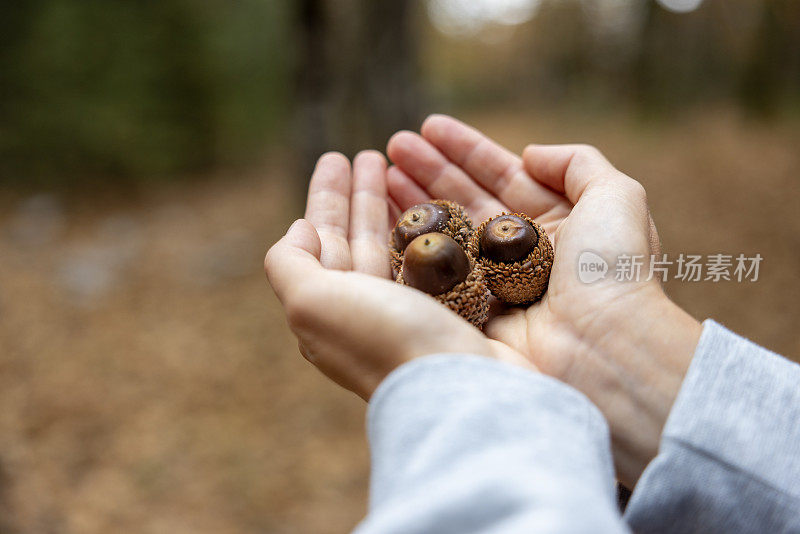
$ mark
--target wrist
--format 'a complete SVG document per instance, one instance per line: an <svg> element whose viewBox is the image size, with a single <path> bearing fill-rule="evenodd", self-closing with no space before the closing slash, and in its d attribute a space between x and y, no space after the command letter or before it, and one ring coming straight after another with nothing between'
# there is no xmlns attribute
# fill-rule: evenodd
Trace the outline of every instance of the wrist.
<svg viewBox="0 0 800 534"><path fill-rule="evenodd" d="M610 425L618 477L631 488L645 467L656 456L663 429L695 351L702 329L702 325L668 298L657 283L640 288L617 300L591 327L590 339L598 340L592 346L593 357L604 361L608 375L596 380L594 395L589 395L606 417Z"/></svg>

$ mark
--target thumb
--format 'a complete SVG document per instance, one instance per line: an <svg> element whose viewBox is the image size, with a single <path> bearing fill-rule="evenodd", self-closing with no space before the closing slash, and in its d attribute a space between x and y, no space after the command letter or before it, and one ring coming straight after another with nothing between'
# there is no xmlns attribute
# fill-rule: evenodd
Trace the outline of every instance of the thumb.
<svg viewBox="0 0 800 534"><path fill-rule="evenodd" d="M586 207L589 203L596 213L608 212L613 205L627 209L628 214L637 225L643 222L647 226L648 240L653 251L658 250L657 239L657 232L648 211L645 191L641 184L615 168L603 155L600 151L590 145L530 145L524 149L523 160L526 171L536 180L564 194L573 205Z"/></svg>
<svg viewBox="0 0 800 534"><path fill-rule="evenodd" d="M538 373L536 366L519 352L499 341L491 339L489 341L493 355L497 360L524 368Z"/></svg>
<svg viewBox="0 0 800 534"><path fill-rule="evenodd" d="M282 238L269 249L264 261L264 268L270 284L281 301L287 291L292 287L305 281L309 273L316 269L320 270L324 269L320 263L321 245L320 238L314 226L304 219L298 219L290 227Z"/></svg>
<svg viewBox="0 0 800 534"><path fill-rule="evenodd" d="M565 195L572 204L577 204L584 194L590 191L594 192L613 191L618 194L633 198L643 193L641 185L612 166L599 150L589 145L529 145L523 152L524 169L536 180Z"/></svg>

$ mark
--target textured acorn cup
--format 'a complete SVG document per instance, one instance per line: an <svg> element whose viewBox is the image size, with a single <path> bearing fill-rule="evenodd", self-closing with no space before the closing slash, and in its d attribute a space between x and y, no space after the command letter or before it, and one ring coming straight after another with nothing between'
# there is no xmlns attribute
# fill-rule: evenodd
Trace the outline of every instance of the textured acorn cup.
<svg viewBox="0 0 800 534"><path fill-rule="evenodd" d="M443 304L477 327L482 328L488 318L489 305L488 303L489 291L484 279L482 270L457 244L453 239L442 234L434 233L418 237L407 248L397 279L398 283L411 285L419 275L418 264L423 256L429 264L424 270L428 267L433 267L434 277L439 276L439 261L454 262L447 270L455 272L453 276L445 274L447 280L462 279L455 285L437 294L438 287L430 287L428 292ZM451 285L449 281L436 282L439 287ZM429 274L425 273L422 277L427 278ZM417 252L418 247L423 250ZM466 275L462 276L465 269Z"/></svg>
<svg viewBox="0 0 800 534"><path fill-rule="evenodd" d="M483 222L477 229L469 245L469 251L475 258L482 270L491 293L504 303L514 305L533 302L539 299L546 291L553 262L553 250L552 245L544 229L529 217L523 214L504 214L498 216Z"/></svg>
<svg viewBox="0 0 800 534"><path fill-rule="evenodd" d="M392 267L395 273L399 272L403 258L403 253L407 245L416 237L425 233L434 232L440 232L454 239L462 248L466 249L473 233L473 223L462 206L454 202L445 200L431 200L430 202L414 206L402 214L392 232L390 243L390 255ZM432 226L431 228L412 235L411 229L424 227ZM444 212L446 216L436 215Z"/></svg>

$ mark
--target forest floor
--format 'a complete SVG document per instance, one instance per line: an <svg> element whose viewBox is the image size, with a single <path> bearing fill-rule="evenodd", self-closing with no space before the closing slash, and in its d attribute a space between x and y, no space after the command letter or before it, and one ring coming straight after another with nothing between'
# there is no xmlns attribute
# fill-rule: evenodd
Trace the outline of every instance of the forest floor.
<svg viewBox="0 0 800 534"><path fill-rule="evenodd" d="M0 192L0 533L318 533L348 532L366 512L368 457L363 428L364 403L320 377L300 356L262 272L262 256L298 212L286 201L288 177L274 164L247 172L223 173L198 183L159 184L132 198L124 194L82 199L46 193L26 197L10 190ZM751 123L726 109L709 109L666 123L642 123L624 115L573 117L495 112L473 113L464 117L517 152L528 142L588 142L599 146L618 167L644 183L666 253L762 255L759 282L668 283L669 294L699 319L711 316L760 343L796 359L800 354L797 322L800 317L800 123Z"/></svg>

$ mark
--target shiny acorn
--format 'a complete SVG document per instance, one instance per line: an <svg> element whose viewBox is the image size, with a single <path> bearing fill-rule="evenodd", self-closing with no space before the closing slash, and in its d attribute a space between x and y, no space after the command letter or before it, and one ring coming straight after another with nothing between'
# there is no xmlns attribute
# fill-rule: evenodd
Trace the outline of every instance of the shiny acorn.
<svg viewBox="0 0 800 534"><path fill-rule="evenodd" d="M390 242L390 255L392 267L395 273L399 272L402 263L404 250L412 240L422 234L433 232L442 233L454 239L465 251L473 233L473 225L464 208L455 202L444 200L432 200L426 203L414 206L403 213L392 231Z"/></svg>
<svg viewBox="0 0 800 534"><path fill-rule="evenodd" d="M405 248L403 263L403 271L405 283L410 286L435 296L450 290L458 284L464 281L471 270L470 262L465 251L451 238L441 233L427 233L417 237Z"/></svg>
<svg viewBox="0 0 800 534"><path fill-rule="evenodd" d="M406 247L397 282L428 293L480 329L488 318L488 303L489 291L484 280L482 271L454 239L442 233L428 233L417 237Z"/></svg>
<svg viewBox="0 0 800 534"><path fill-rule="evenodd" d="M482 270L491 293L504 303L513 305L530 303L539 299L547 289L554 256L552 245L544 229L531 218L523 214L509 214L505 213L483 222L476 230L468 248L470 253Z"/></svg>
<svg viewBox="0 0 800 534"><path fill-rule="evenodd" d="M487 224L480 238L480 255L498 263L512 263L525 259L538 243L539 236L533 226L520 216L508 214L496 217Z"/></svg>
<svg viewBox="0 0 800 534"><path fill-rule="evenodd" d="M399 252L404 252L409 243L419 236L425 234L433 232L439 232L444 229L450 218L449 210L445 207L431 203L425 203L414 206L402 214L396 225L393 237L395 247Z"/></svg>

